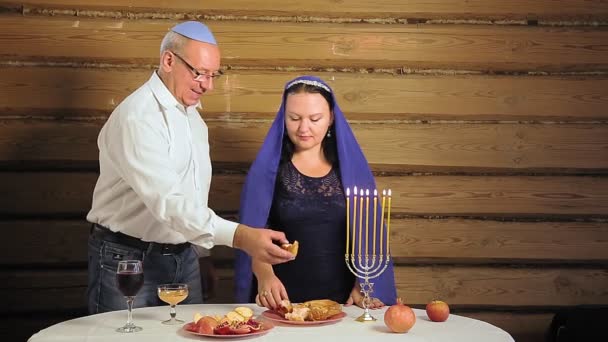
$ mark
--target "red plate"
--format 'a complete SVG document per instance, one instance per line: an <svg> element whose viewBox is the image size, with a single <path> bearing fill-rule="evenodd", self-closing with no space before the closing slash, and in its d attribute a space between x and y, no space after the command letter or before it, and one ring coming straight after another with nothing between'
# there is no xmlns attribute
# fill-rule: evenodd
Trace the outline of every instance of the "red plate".
<svg viewBox="0 0 608 342"><path fill-rule="evenodd" d="M332 316L325 320L315 321L294 321L286 319L279 314L271 310L266 310L261 315L270 320L287 324L296 325L316 325L327 324L340 321L346 316L346 312L342 312L333 316Z"/></svg>
<svg viewBox="0 0 608 342"><path fill-rule="evenodd" d="M206 334L190 331L186 329L187 325L192 323L187 323L183 326L182 330L190 334L201 336L217 338L227 338L229 339L250 337L260 335L266 334L270 330L274 328L273 324L267 321L261 321L262 325L261 329L251 333L235 335Z"/></svg>

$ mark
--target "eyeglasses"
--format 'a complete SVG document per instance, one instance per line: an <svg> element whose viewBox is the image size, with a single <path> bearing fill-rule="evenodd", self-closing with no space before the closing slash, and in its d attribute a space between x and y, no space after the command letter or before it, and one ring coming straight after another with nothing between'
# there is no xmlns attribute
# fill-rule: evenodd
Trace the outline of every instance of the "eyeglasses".
<svg viewBox="0 0 608 342"><path fill-rule="evenodd" d="M214 79L214 80L218 78L223 75L223 71L219 70L215 73L204 72L200 72L186 61L185 59L176 53L172 51L169 51L173 54L187 66L194 75L194 80L196 81L200 81Z"/></svg>

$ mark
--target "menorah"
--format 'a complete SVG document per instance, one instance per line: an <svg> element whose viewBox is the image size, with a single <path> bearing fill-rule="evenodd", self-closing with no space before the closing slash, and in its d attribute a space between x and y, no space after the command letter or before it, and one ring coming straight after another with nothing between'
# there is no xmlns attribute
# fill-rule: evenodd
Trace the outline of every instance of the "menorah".
<svg viewBox="0 0 608 342"><path fill-rule="evenodd" d="M359 197L357 191L357 187L354 186L352 206L352 238L351 235L351 200L350 188L346 188L346 244L345 261L350 271L358 278L363 279L360 283L361 292L364 296L363 303L364 313L355 320L362 322L377 320L370 313L369 307L372 301L373 283L369 280L380 276L389 265L390 257L390 221L391 199L391 190L383 190L382 195L380 219L378 223L378 206L379 196L377 190L373 190L373 207L370 213L370 190L359 189ZM386 235L384 235L385 221L384 223L385 209L387 207ZM370 221L372 227L371 238L370 235ZM370 238L372 242L372 248L370 252ZM377 255L376 248L377 242L379 247ZM365 225L365 236L363 236L363 229Z"/></svg>

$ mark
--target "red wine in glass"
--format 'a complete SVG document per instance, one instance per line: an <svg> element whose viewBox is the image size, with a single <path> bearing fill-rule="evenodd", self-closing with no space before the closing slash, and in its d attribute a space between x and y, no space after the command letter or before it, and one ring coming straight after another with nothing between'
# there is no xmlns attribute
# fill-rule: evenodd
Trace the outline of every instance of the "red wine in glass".
<svg viewBox="0 0 608 342"><path fill-rule="evenodd" d="M143 272L121 272L116 275L117 279L118 287L125 297L135 297L138 292L141 288L143 286L144 280Z"/></svg>
<svg viewBox="0 0 608 342"><path fill-rule="evenodd" d="M132 320L132 312L133 304L136 294L141 288L144 282L143 268L140 260L124 260L123 261L119 261L116 276L118 287L125 297L127 302L128 314L127 322L124 326L117 329L118 332L127 333L137 332L142 330L142 328L135 325Z"/></svg>

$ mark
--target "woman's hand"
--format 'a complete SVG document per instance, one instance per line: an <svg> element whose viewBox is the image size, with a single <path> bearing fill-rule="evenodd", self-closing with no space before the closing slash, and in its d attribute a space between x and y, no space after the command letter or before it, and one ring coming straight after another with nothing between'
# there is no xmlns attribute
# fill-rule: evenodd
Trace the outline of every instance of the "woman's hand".
<svg viewBox="0 0 608 342"><path fill-rule="evenodd" d="M264 277L258 278L258 293L256 296L256 304L271 309L276 310L280 305L281 300L288 299L288 296L285 288L281 281L273 274Z"/></svg>
<svg viewBox="0 0 608 342"><path fill-rule="evenodd" d="M344 306L349 306L353 304L363 308L363 302L364 296L361 294L360 287L358 280L356 280L350 295ZM368 307L370 309L377 309L381 308L385 306L385 304L377 298L371 298L371 302Z"/></svg>

